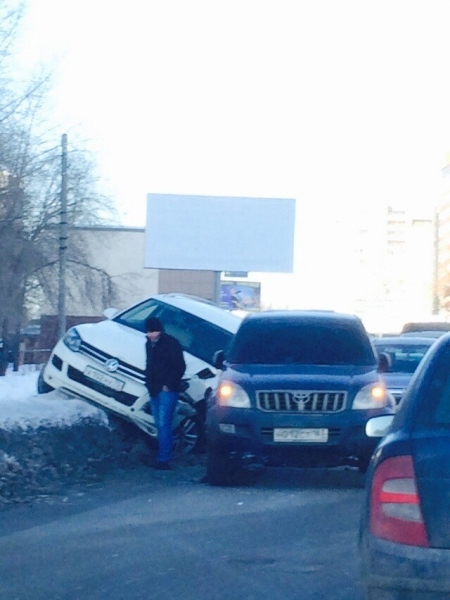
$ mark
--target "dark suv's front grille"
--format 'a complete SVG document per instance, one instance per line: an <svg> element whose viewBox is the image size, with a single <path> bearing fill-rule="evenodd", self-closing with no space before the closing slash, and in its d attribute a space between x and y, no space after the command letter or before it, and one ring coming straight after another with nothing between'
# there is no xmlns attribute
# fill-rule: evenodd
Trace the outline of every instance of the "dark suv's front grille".
<svg viewBox="0 0 450 600"><path fill-rule="evenodd" d="M345 409L346 401L346 392L338 391L291 390L277 390L273 391L258 391L256 395L258 409L270 412L276 412L283 411L287 412L324 413L333 413L341 411Z"/></svg>
<svg viewBox="0 0 450 600"><path fill-rule="evenodd" d="M94 359L104 365L109 360L115 358L114 356L106 353L83 341L80 348L80 352ZM134 379L141 383L145 383L145 372L129 364L119 360L119 365L116 371L117 374L121 374Z"/></svg>
<svg viewBox="0 0 450 600"><path fill-rule="evenodd" d="M99 382L94 381L88 378L80 371L72 366L68 366L67 374L70 379L77 382L106 396L110 397L127 406L132 406L137 399L137 396L121 391L117 391L104 385Z"/></svg>

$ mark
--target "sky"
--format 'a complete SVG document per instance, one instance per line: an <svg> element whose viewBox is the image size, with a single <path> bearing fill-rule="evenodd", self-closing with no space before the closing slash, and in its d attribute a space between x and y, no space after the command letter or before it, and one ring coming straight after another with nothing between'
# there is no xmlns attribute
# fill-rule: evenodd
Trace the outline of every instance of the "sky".
<svg viewBox="0 0 450 600"><path fill-rule="evenodd" d="M450 147L449 86L448 73L450 6L446 0L421 1L299 0L74 0L30 0L22 35L23 58L55 65L55 116L70 134L70 128L84 133L97 151L101 170L113 190L127 224L145 225L146 193L167 193L297 198L301 204L343 208L380 201L432 202L436 183Z"/></svg>
<svg viewBox="0 0 450 600"><path fill-rule="evenodd" d="M96 156L103 184L118 208L122 225L146 226L146 193L287 198L296 198L296 230L295 271L318 283L317 273L325 273L337 285L336 276L351 247L353 231L362 215L369 221L384 205L402 206L430 214L440 195L441 173L450 150L450 93L448 61L450 54L450 2L444 0L180 0L31 0L19 44L19 63L25 67L42 62L55 66L55 83L52 94L53 118L69 136L86 138ZM272 285L282 284L286 294L293 293L298 282L277 274Z"/></svg>
<svg viewBox="0 0 450 600"><path fill-rule="evenodd" d="M37 379L39 372L35 370L27 370L27 367L33 367L33 365L24 365L18 373L8 369L6 376L0 377L0 429L11 430L16 428L25 429L29 428L35 429L44 424L51 424L55 426L67 426L89 417L103 423L108 423L105 413L83 401L73 398L62 399L56 392L41 395L37 395Z"/></svg>

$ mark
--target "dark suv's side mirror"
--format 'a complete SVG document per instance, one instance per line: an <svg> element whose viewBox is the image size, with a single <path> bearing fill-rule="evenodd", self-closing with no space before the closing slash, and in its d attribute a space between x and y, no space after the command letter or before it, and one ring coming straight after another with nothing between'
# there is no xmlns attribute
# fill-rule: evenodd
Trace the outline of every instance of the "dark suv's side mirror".
<svg viewBox="0 0 450 600"><path fill-rule="evenodd" d="M392 365L391 357L387 353L383 352L382 351L379 355L378 366L378 371L381 373L385 373L389 371Z"/></svg>
<svg viewBox="0 0 450 600"><path fill-rule="evenodd" d="M223 350L219 350L214 353L213 358L213 363L216 368L222 370L224 369L224 352Z"/></svg>

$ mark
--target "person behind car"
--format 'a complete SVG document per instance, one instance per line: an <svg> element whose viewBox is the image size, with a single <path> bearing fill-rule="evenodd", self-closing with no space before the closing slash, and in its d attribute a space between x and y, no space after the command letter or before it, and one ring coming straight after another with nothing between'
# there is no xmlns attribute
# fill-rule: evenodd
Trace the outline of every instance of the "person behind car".
<svg viewBox="0 0 450 600"><path fill-rule="evenodd" d="M169 470L172 456L173 440L173 434L172 423L180 392L181 380L186 368L182 347L176 338L164 332L161 321L155 317L149 317L145 324L147 338L146 345L146 369L145 373L146 383L150 398L150 406L158 433L158 452L155 468L162 470Z"/></svg>

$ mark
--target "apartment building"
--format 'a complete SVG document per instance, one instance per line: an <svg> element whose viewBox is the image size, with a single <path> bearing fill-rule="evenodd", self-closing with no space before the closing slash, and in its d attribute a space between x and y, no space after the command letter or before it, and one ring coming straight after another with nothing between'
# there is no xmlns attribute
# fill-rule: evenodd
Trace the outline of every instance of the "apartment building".
<svg viewBox="0 0 450 600"><path fill-rule="evenodd" d="M367 328L374 333L397 332L405 321L421 319L432 314L434 292L435 240L434 218L431 210L415 211L393 205L379 207L369 215L361 214L360 225L355 236L352 265L355 283L354 287L355 299L352 310L362 318Z"/></svg>
<svg viewBox="0 0 450 600"><path fill-rule="evenodd" d="M436 273L435 306L434 305L435 312L445 317L450 316L450 159L449 162L442 170L442 191L436 217L436 236L437 240L435 269Z"/></svg>

